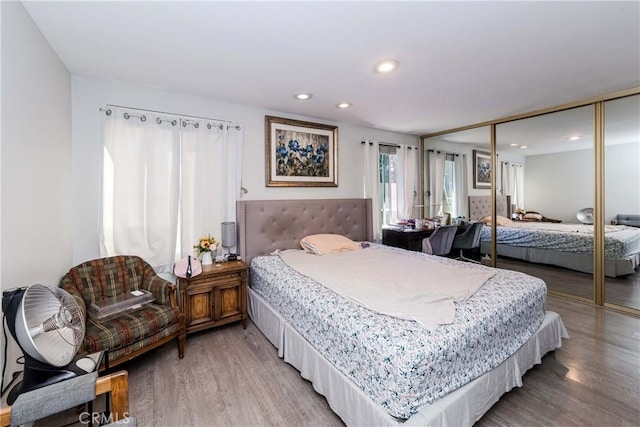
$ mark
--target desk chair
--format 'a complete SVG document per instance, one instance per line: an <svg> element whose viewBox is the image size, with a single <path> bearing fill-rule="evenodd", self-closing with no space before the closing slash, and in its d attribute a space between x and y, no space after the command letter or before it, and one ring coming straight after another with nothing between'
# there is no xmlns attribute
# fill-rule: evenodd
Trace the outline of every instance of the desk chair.
<svg viewBox="0 0 640 427"><path fill-rule="evenodd" d="M478 261L464 257L463 251L466 249L473 249L479 247L482 229L484 222L475 222L468 226L466 230L460 234L456 236L453 242L453 249L460 249L460 255L456 259L470 262L479 263Z"/></svg>
<svg viewBox="0 0 640 427"><path fill-rule="evenodd" d="M422 240L422 252L433 255L438 255L440 256L449 254L452 248L452 245L458 226L442 226L437 229L428 237Z"/></svg>

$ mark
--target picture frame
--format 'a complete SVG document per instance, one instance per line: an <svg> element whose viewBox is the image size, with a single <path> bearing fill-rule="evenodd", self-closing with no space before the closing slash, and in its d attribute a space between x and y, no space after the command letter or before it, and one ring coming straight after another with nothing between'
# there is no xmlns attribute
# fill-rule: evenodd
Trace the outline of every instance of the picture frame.
<svg viewBox="0 0 640 427"><path fill-rule="evenodd" d="M265 151L266 187L337 187L337 157L338 127L334 126L272 116L265 116Z"/></svg>
<svg viewBox="0 0 640 427"><path fill-rule="evenodd" d="M477 150L473 150L473 189L491 189L491 153Z"/></svg>

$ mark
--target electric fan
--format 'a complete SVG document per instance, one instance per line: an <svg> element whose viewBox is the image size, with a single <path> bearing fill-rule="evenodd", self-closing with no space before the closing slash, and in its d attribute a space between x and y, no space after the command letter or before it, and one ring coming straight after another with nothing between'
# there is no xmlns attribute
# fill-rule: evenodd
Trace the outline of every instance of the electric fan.
<svg viewBox="0 0 640 427"><path fill-rule="evenodd" d="M577 212L577 218L581 223L586 224L593 224L593 212L594 212L593 208L584 208Z"/></svg>
<svg viewBox="0 0 640 427"><path fill-rule="evenodd" d="M72 296L62 288L51 288L38 284L23 288L13 289L3 292L2 305L10 332L24 353L24 372L22 381L12 388L6 401L10 406L19 394L61 381L86 372L78 369L75 364L70 364L82 342L85 332L85 325L82 311Z"/></svg>

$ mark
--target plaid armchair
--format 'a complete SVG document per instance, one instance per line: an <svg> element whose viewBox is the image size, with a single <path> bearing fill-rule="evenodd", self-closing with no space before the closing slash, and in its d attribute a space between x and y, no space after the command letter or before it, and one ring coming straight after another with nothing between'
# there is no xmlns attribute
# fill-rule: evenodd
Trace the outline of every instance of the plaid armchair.
<svg viewBox="0 0 640 427"><path fill-rule="evenodd" d="M186 334L184 314L180 313L176 305L175 285L159 277L148 263L136 256L113 256L89 261L74 267L62 278L60 286L72 295L83 311L86 321L86 329L84 341L80 352L91 353L102 350L108 350L109 368L118 365L176 338L178 339L179 358L183 358ZM100 298L111 297L139 289L148 290L155 297L154 301L133 312L124 313L114 318L98 321L87 316L87 307Z"/></svg>

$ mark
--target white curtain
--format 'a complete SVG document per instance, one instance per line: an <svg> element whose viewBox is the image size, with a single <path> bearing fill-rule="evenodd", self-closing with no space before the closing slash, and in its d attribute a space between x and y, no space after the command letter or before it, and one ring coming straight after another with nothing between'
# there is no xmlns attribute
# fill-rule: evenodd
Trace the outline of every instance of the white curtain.
<svg viewBox="0 0 640 427"><path fill-rule="evenodd" d="M455 155L454 160L454 166L455 174L454 178L455 198L455 214L458 216L467 216L469 211L468 206L468 193L467 160L465 155Z"/></svg>
<svg viewBox="0 0 640 427"><path fill-rule="evenodd" d="M372 222L373 228L373 239L376 243L381 241L381 218L382 214L381 210L380 189L379 147L378 142L374 141L366 141L362 143L363 184L363 194L364 198L372 198L373 214Z"/></svg>
<svg viewBox="0 0 640 427"><path fill-rule="evenodd" d="M122 254L133 254L141 256L159 272L170 272L174 262L181 257L193 253L193 246L201 236L209 234L221 241L221 221L236 221L235 202L240 198L243 136L241 127L202 119L169 118L149 112L135 112L139 116L146 116L144 121L130 113L128 120L122 117L128 111L112 108L112 114L105 119L105 140L103 200L103 216L101 222L101 257Z"/></svg>
<svg viewBox="0 0 640 427"><path fill-rule="evenodd" d="M502 176L502 195L511 195L511 203L517 207L515 208L525 208L524 203L524 169L523 164L511 162L501 162Z"/></svg>
<svg viewBox="0 0 640 427"><path fill-rule="evenodd" d="M442 202L444 179L444 166L446 157L444 152L434 151L428 151L429 175L429 202L428 211L429 217L435 217L442 214Z"/></svg>
<svg viewBox="0 0 640 427"><path fill-rule="evenodd" d="M176 259L193 253L193 246L200 237L210 234L215 237L220 236L220 224L223 219L221 197L223 193L224 175L224 166L222 154L224 147L224 135L217 125L209 129L205 126L196 126L185 121L186 125L182 130L181 138L182 142L180 220L181 227L179 245L176 249Z"/></svg>
<svg viewBox="0 0 640 427"><path fill-rule="evenodd" d="M156 115L138 113L138 117L131 115L125 118L126 111L112 107L112 114L104 117L104 142L102 212L100 236L100 256L109 256L121 254L132 254L140 256L160 271L166 271L173 264L176 244L180 173L180 154L179 127L169 122L156 123Z"/></svg>
<svg viewBox="0 0 640 427"><path fill-rule="evenodd" d="M519 164L511 164L513 180L512 189L513 187L512 198L512 204L515 203L517 207L525 209L524 200L524 169L523 165Z"/></svg>
<svg viewBox="0 0 640 427"><path fill-rule="evenodd" d="M398 209L399 216L409 219L415 217L414 208L415 203L417 171L417 148L409 146L402 145L396 154L402 153L402 157L398 163L401 165L402 171L401 175L403 182L398 185L399 190Z"/></svg>

